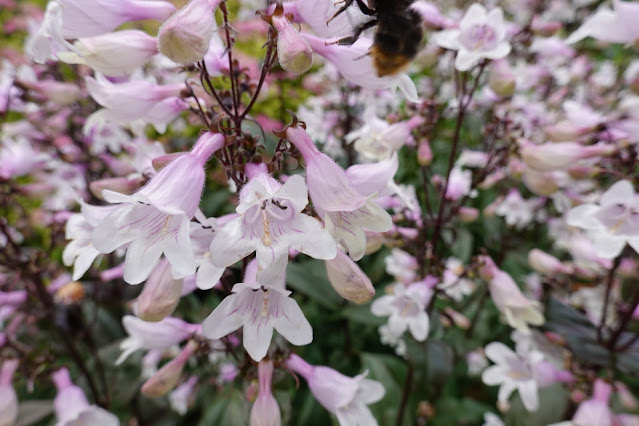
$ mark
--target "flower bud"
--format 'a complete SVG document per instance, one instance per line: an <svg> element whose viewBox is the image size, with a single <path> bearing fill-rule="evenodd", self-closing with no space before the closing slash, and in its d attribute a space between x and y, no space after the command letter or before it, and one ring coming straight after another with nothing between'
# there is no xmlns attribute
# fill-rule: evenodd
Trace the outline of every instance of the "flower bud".
<svg viewBox="0 0 639 426"><path fill-rule="evenodd" d="M444 309L444 311L457 327L465 330L469 328L471 324L470 320L465 316L459 312L456 311L449 307Z"/></svg>
<svg viewBox="0 0 639 426"><path fill-rule="evenodd" d="M549 196L556 192L559 188L554 175L552 172L539 172L528 167L523 174L523 182L529 190L538 195L543 196Z"/></svg>
<svg viewBox="0 0 639 426"><path fill-rule="evenodd" d="M558 273L570 273L572 269L560 263L562 262L553 256L539 249L532 249L528 255L528 262L532 269L542 274L549 275L554 275Z"/></svg>
<svg viewBox="0 0 639 426"><path fill-rule="evenodd" d="M301 74L307 71L312 65L312 51L307 41L302 38L285 15L273 15L271 21L278 32L277 50L278 52L278 61L283 69L294 74Z"/></svg>
<svg viewBox="0 0 639 426"><path fill-rule="evenodd" d="M489 78L489 87L494 93L501 97L509 97L515 92L516 83L514 74L510 66L506 60L499 60L492 63Z"/></svg>
<svg viewBox="0 0 639 426"><path fill-rule="evenodd" d="M281 417L280 410L271 390L271 383L273 371L273 363L269 360L263 360L258 365L259 392L256 400L252 407L250 417L250 426L281 426Z"/></svg>
<svg viewBox="0 0 639 426"><path fill-rule="evenodd" d="M192 400L193 400L195 387L197 383L198 379L196 376L191 376L187 381L183 383L170 393L168 397L171 408L180 415L185 415Z"/></svg>
<svg viewBox="0 0 639 426"><path fill-rule="evenodd" d="M590 146L584 146L578 143L572 142L567 142L549 143L537 145L523 141L520 144L520 150L523 161L529 167L541 171L549 171L560 170L572 165L577 161L581 159L610 155L615 151L615 147L601 143Z"/></svg>
<svg viewBox="0 0 639 426"><path fill-rule="evenodd" d="M183 279L174 279L171 272L171 266L167 259L162 259L151 273L145 284L143 289L137 300L137 316L145 321L156 322L161 320L173 313L180 300L183 284Z"/></svg>
<svg viewBox="0 0 639 426"><path fill-rule="evenodd" d="M554 142L558 142L575 140L583 134L583 130L578 126L574 124L569 121L564 120L557 123L553 125L545 126L544 131L549 140Z"/></svg>
<svg viewBox="0 0 639 426"><path fill-rule="evenodd" d="M476 221L479 216L479 210L475 208L463 206L458 209L458 216L461 222L466 223L471 223Z"/></svg>
<svg viewBox="0 0 639 426"><path fill-rule="evenodd" d="M417 155L418 162L420 166L427 166L432 163L433 155L430 146L429 142L427 140L423 140L418 144Z"/></svg>
<svg viewBox="0 0 639 426"><path fill-rule="evenodd" d="M141 391L145 396L153 398L164 396L175 387L186 363L190 357L198 349L198 345L195 341L190 340L177 357L163 366L160 370L143 384Z"/></svg>
<svg viewBox="0 0 639 426"><path fill-rule="evenodd" d="M85 293L83 285L79 282L75 281L72 281L60 287L55 293L54 298L56 302L68 305L79 301L84 298Z"/></svg>
<svg viewBox="0 0 639 426"><path fill-rule="evenodd" d="M550 37L559 31L562 27L561 22L544 22L537 16L535 16L532 21L531 25L531 29L534 34L543 37Z"/></svg>
<svg viewBox="0 0 639 426"><path fill-rule="evenodd" d="M158 32L158 50L173 61L179 64L188 65L202 60L208 50L212 34L216 27L214 11L220 0L191 0L187 5L172 15L160 28Z"/></svg>
<svg viewBox="0 0 639 426"><path fill-rule="evenodd" d="M353 260L341 250L338 249L337 255L334 259L325 261L327 273L330 283L337 293L345 299L357 303L364 303L369 301L374 296L375 291L370 280Z"/></svg>

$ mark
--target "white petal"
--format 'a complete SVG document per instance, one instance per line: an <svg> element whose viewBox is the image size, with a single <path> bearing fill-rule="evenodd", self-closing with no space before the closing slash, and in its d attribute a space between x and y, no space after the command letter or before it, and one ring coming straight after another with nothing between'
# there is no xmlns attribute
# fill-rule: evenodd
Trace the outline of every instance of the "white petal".
<svg viewBox="0 0 639 426"><path fill-rule="evenodd" d="M429 318L425 311L422 311L413 319L408 323L409 329L412 335L417 341L421 342L425 340L428 334L429 330Z"/></svg>
<svg viewBox="0 0 639 426"><path fill-rule="evenodd" d="M275 193L273 197L287 199L291 201L294 207L296 212L300 212L305 208L308 203L308 192L305 179L300 175L293 175L287 179L283 186Z"/></svg>
<svg viewBox="0 0 639 426"><path fill-rule="evenodd" d="M617 236L604 231L591 231L589 234L596 252L597 256L608 259L612 259L618 256L624 248L626 241L623 236Z"/></svg>
<svg viewBox="0 0 639 426"><path fill-rule="evenodd" d="M486 24L488 19L486 9L481 5L477 3L473 3L469 8L460 22L459 26L462 31L466 28L473 27L471 26Z"/></svg>
<svg viewBox="0 0 639 426"><path fill-rule="evenodd" d="M123 279L130 284L139 284L148 278L151 272L158 261L162 253L162 245L158 243L147 245L144 240L136 240L128 247L125 259Z"/></svg>
<svg viewBox="0 0 639 426"><path fill-rule="evenodd" d="M92 241L95 248L102 253L111 253L116 249L133 240L134 236L127 225L128 222L133 221L140 220L145 213L143 209L135 209L136 206L124 206L112 212L95 228L92 234Z"/></svg>
<svg viewBox="0 0 639 426"><path fill-rule="evenodd" d="M535 411L539 408L538 391L536 382L533 380L529 380L527 381L519 382L517 385L521 399L525 407L529 411Z"/></svg>
<svg viewBox="0 0 639 426"><path fill-rule="evenodd" d="M194 274L196 270L196 265L189 236L189 221L186 216L182 216L179 230L175 238L168 239L164 247L164 253L167 259L170 263L172 267L172 273L175 278L180 278Z"/></svg>
<svg viewBox="0 0 639 426"><path fill-rule="evenodd" d="M207 290L213 288L218 282L226 268L219 268L214 266L210 261L206 260L200 264L197 272L196 283L197 288L203 290Z"/></svg>
<svg viewBox="0 0 639 426"><path fill-rule="evenodd" d="M287 237L287 243L293 248L316 259L334 259L337 254L337 247L336 243L330 234L323 228L318 220L303 214L298 214L289 225L293 231Z"/></svg>
<svg viewBox="0 0 639 426"><path fill-rule="evenodd" d="M74 269L72 279L75 281L80 279L86 272L91 266L100 253L92 247L86 247L80 252L74 263Z"/></svg>
<svg viewBox="0 0 639 426"><path fill-rule="evenodd" d="M360 388L356 396L358 400L366 404L371 404L380 400L384 397L385 393L385 389L383 385L379 382L374 380L366 379L362 379L360 382Z"/></svg>
<svg viewBox="0 0 639 426"><path fill-rule="evenodd" d="M507 365L510 360L517 358L516 354L508 347L504 344L500 342L493 342L486 345L485 349L485 353L488 358L492 361L499 364Z"/></svg>
<svg viewBox="0 0 639 426"><path fill-rule="evenodd" d="M633 185L627 180L622 180L617 182L613 185L601 196L600 201L600 206L606 206L614 204L626 204L636 196Z"/></svg>
<svg viewBox="0 0 639 426"><path fill-rule="evenodd" d="M260 322L259 326L249 323L244 326L243 331L244 335L243 340L244 347L254 361L259 362L266 356L272 338L273 330L273 326L271 322Z"/></svg>
<svg viewBox="0 0 639 426"><path fill-rule="evenodd" d="M477 64L482 57L481 55L464 49L460 49L455 60L455 68L460 71L467 71L472 68L476 64Z"/></svg>
<svg viewBox="0 0 639 426"><path fill-rule="evenodd" d="M505 41L501 41L493 50L484 52L483 54L486 58L495 60L496 59L500 59L506 57L510 53L511 49L511 44Z"/></svg>
<svg viewBox="0 0 639 426"><path fill-rule="evenodd" d="M502 402L506 402L509 398L512 393L517 387L515 383L511 380L510 379L505 381L501 384L501 385L498 392L498 401Z"/></svg>
<svg viewBox="0 0 639 426"><path fill-rule="evenodd" d="M460 32L458 29L450 29L438 32L432 35L435 42L440 46L447 49L455 50L459 50L460 46L459 40Z"/></svg>
<svg viewBox="0 0 639 426"><path fill-rule="evenodd" d="M214 265L218 267L226 267L232 265L255 251L256 243L252 242L249 237L244 235L245 230L242 222L244 216L239 216L226 224L217 234L212 241L210 246L211 260Z"/></svg>
<svg viewBox="0 0 639 426"><path fill-rule="evenodd" d="M385 295L380 297L373 301L371 305L371 311L374 315L379 316L389 316L395 311L391 303L395 300L395 296L391 295Z"/></svg>
<svg viewBox="0 0 639 426"><path fill-rule="evenodd" d="M209 339L219 339L233 332L242 326L244 318L236 309L237 298L241 296L241 294L232 294L226 297L204 321L202 324L202 334Z"/></svg>
<svg viewBox="0 0 639 426"><path fill-rule="evenodd" d="M302 311L294 299L284 296L280 296L283 298L281 307L283 313L272 320L273 327L285 338L291 343L298 346L308 344L312 342L313 336L312 328Z"/></svg>
<svg viewBox="0 0 639 426"><path fill-rule="evenodd" d="M485 369L482 373L482 380L485 384L490 386L497 385L501 383L506 379L507 375L503 367L496 365L497 366L492 366Z"/></svg>
<svg viewBox="0 0 639 426"><path fill-rule="evenodd" d="M583 204L571 209L566 215L566 223L571 226L574 226L586 229L596 229L602 227L602 225L599 220L593 216L602 208L594 204Z"/></svg>

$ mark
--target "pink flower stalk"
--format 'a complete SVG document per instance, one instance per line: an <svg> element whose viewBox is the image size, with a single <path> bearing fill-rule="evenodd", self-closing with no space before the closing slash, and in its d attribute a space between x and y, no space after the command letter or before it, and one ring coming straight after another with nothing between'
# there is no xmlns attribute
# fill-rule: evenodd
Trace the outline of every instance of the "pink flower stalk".
<svg viewBox="0 0 639 426"><path fill-rule="evenodd" d="M202 325L204 336L210 339L219 339L243 326L243 345L253 360L259 362L265 357L268 351L274 330L278 331L285 339L295 345L306 345L312 341L312 328L295 300L289 297L291 292L284 289L282 276L282 283L274 283L270 286L262 286L256 281L258 262L254 260L248 265L244 279L245 283L238 283L233 287L231 295L226 297L205 320Z"/></svg>
<svg viewBox="0 0 639 426"><path fill-rule="evenodd" d="M174 62L186 65L202 60L207 53L213 32L216 31L215 10L221 0L190 0L188 4L170 17L160 28L158 34L158 50Z"/></svg>
<svg viewBox="0 0 639 426"><path fill-rule="evenodd" d="M99 407L89 404L84 392L80 387L73 385L68 371L65 367L52 374L52 379L57 389L57 394L54 401L55 412L58 426L90 426L94 425L117 426L120 424L118 418L112 414Z"/></svg>
<svg viewBox="0 0 639 426"><path fill-rule="evenodd" d="M175 11L175 7L169 2L163 1L123 0L95 0L91 1L81 0L57 0L61 7L63 24L62 33L65 39L74 39L99 35L110 32L126 22L141 20L150 20L164 21Z"/></svg>
<svg viewBox="0 0 639 426"><path fill-rule="evenodd" d="M144 321L155 322L159 321L172 314L180 301L183 284L183 279L174 279L170 272L171 265L166 259L162 259L156 266L145 283L142 291L137 299L136 308L136 315Z"/></svg>
<svg viewBox="0 0 639 426"><path fill-rule="evenodd" d="M157 53L157 39L140 30L123 30L112 33L79 39L74 42L74 50L57 54L58 59L65 63L86 65L96 71L112 77L126 76L143 65L153 56Z"/></svg>
<svg viewBox="0 0 639 426"><path fill-rule="evenodd" d="M328 278L334 290L342 297L347 300L357 303L365 303L372 299L375 293L375 290L370 280L354 261L340 249L338 249L337 255L334 259L325 261Z"/></svg>
<svg viewBox="0 0 639 426"><path fill-rule="evenodd" d="M459 25L459 29L451 29L442 31L434 35L436 43L444 48L458 51L455 61L455 68L461 71L467 71L483 59L502 59L510 53L511 47L507 40L506 25L504 21L503 12L500 8L492 9L489 13L481 4L475 3L469 7Z"/></svg>
<svg viewBox="0 0 639 426"><path fill-rule="evenodd" d="M345 79L354 84L368 89L399 88L409 102L419 102L416 86L407 74L403 73L395 76L378 77L371 58L368 53L373 41L365 38L359 38L352 46L344 46L331 43L337 40L325 40L306 33L300 33L314 52L331 62Z"/></svg>
<svg viewBox="0 0 639 426"><path fill-rule="evenodd" d="M250 426L281 426L281 416L279 407L271 391L271 384L274 366L272 360L262 360L258 365L258 370L259 392L257 397L251 409L250 418Z"/></svg>
<svg viewBox="0 0 639 426"><path fill-rule="evenodd" d="M109 253L129 243L125 259L124 280L131 284L138 284L146 279L163 253L171 264L174 277L179 278L195 273L196 267L189 237L190 222L199 204L205 181L204 165L212 154L224 145L224 137L220 134L205 133L200 137L192 150L176 159L160 171L142 189L131 195L126 195L106 190L103 193L104 199L119 206L93 230L93 244L97 250L103 253Z"/></svg>
<svg viewBox="0 0 639 426"><path fill-rule="evenodd" d="M214 238L210 245L211 260L216 267L230 266L255 251L259 268L256 281L265 286L278 286L284 276L290 247L317 259L331 259L336 256L337 250L335 242L318 220L302 213L308 203L307 188L303 178L298 175L292 176L282 185L268 174L264 164L247 164L246 169L251 181L240 192L240 202L236 210L238 216L224 225Z"/></svg>
<svg viewBox="0 0 639 426"><path fill-rule="evenodd" d="M199 346L196 341L190 340L176 357L167 363L150 378L144 383L141 389L142 394L148 397L155 398L163 396L176 387L184 367L191 356L195 353Z"/></svg>
<svg viewBox="0 0 639 426"><path fill-rule="evenodd" d="M26 301L28 297L28 294L26 290L17 290L13 291L5 292L0 291L0 306L13 305L20 305Z"/></svg>
<svg viewBox="0 0 639 426"><path fill-rule="evenodd" d="M198 376L190 376L188 380L181 384L174 390L169 393L168 397L171 409L181 415L185 415L194 396L195 390L198 380Z"/></svg>
<svg viewBox="0 0 639 426"><path fill-rule="evenodd" d="M311 391L320 404L330 412L336 415L341 426L363 425L374 426L378 424L367 405L379 401L385 394L384 387L378 382L366 378L367 372L352 378L345 376L329 367L321 366L313 366L309 364L296 354L292 354L286 363L289 368L305 378Z"/></svg>
<svg viewBox="0 0 639 426"><path fill-rule="evenodd" d="M277 29L278 35L277 45L278 59L279 63L285 70L294 74L301 74L307 71L312 65L312 51L307 41L302 38L299 33L286 15L279 15L276 13L271 18L272 25Z"/></svg>
<svg viewBox="0 0 639 426"><path fill-rule="evenodd" d="M17 359L3 361L0 371L0 425L5 425L9 426L14 425L17 418L18 410L18 401L17 396L12 384L12 378L19 364Z"/></svg>
<svg viewBox="0 0 639 426"><path fill-rule="evenodd" d="M159 349L164 350L183 341L193 334L201 332L201 325L197 324L190 324L176 318L168 317L158 322L146 322L134 316L127 315L122 320L123 325L129 336L121 342L120 349L123 351L115 363L117 365L121 364L128 356L139 349Z"/></svg>
<svg viewBox="0 0 639 426"><path fill-rule="evenodd" d="M363 257L366 247L366 236L363 229L380 232L388 231L392 225L392 221L388 213L372 201L371 197L366 197L357 191L343 169L327 156L317 149L308 135L300 126L295 125L286 127L286 138L297 147L303 155L306 165L306 176L309 192L315 208L326 223L326 228L338 242L343 242L353 260L358 260Z"/></svg>

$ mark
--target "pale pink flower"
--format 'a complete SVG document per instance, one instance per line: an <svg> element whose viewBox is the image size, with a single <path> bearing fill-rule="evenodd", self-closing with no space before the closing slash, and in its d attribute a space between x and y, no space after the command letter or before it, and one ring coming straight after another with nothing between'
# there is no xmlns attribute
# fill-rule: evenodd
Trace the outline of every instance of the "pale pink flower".
<svg viewBox="0 0 639 426"><path fill-rule="evenodd" d="M426 311L426 307L433 295L432 289L424 282L416 282L409 285L398 284L392 285L392 293L384 295L376 299L371 305L371 312L377 316L389 316L388 321L389 331L398 337L400 336L408 329L415 340L420 341L424 341L428 335L429 327L429 318Z"/></svg>
<svg viewBox="0 0 639 426"><path fill-rule="evenodd" d="M337 255L334 259L325 261L328 278L334 290L345 299L357 303L364 303L370 300L375 294L375 290L369 278L359 267L353 260L340 249L338 249Z"/></svg>
<svg viewBox="0 0 639 426"><path fill-rule="evenodd" d="M312 328L295 300L290 297L291 292L284 289L283 276L281 283L274 283L269 286L262 286L256 282L257 267L257 261L252 261L247 268L245 279L246 283L238 283L233 287L231 295L227 296L203 322L203 334L210 339L218 339L225 336L243 326L243 341L244 347L254 361L260 361L266 356L274 330L278 331L282 336L294 345L306 345L312 341Z"/></svg>
<svg viewBox="0 0 639 426"><path fill-rule="evenodd" d="M55 410L57 422L56 426L92 426L96 425L107 426L119 426L120 422L115 415L95 405L90 405L82 389L72 383L67 369L63 368L53 373L52 378L57 389L57 394L54 401Z"/></svg>
<svg viewBox="0 0 639 426"><path fill-rule="evenodd" d="M500 385L498 396L498 401L502 403L507 402L509 397L514 390L518 390L522 401L525 407L529 411L535 411L539 408L538 391L538 386L535 380L534 366L543 359L543 354L536 351L531 351L525 354L517 354L501 342L492 342L485 347L485 353L488 358L496 364L484 370L482 374L482 381L489 386L496 385Z"/></svg>
<svg viewBox="0 0 639 426"><path fill-rule="evenodd" d="M198 376L190 376L188 380L181 384L174 390L169 393L168 398L171 409L181 415L185 415L194 396L196 385L198 381Z"/></svg>
<svg viewBox="0 0 639 426"><path fill-rule="evenodd" d="M609 401L612 390L612 386L601 379L596 379L594 385L594 389L592 398L582 402L573 416L572 421L556 423L548 426L614 426L618 425L614 418L609 406Z"/></svg>
<svg viewBox="0 0 639 426"><path fill-rule="evenodd" d="M224 140L223 135L207 133L202 135L191 152L181 155L166 166L141 189L132 195L127 195L105 190L103 194L104 199L119 206L105 218L93 231L93 246L102 253L109 253L129 243L125 260L124 278L128 283L136 284L145 280L163 253L171 264L174 277L183 277L195 273L196 267L189 237L190 222L199 204L205 181L204 165L212 153L223 146Z"/></svg>
<svg viewBox="0 0 639 426"><path fill-rule="evenodd" d="M411 283L415 280L418 267L419 266L416 258L408 253L398 248L392 248L390 255L386 256L384 260L386 268L386 272L394 277L398 281L405 284Z"/></svg>
<svg viewBox="0 0 639 426"><path fill-rule="evenodd" d="M312 366L294 353L286 362L288 367L305 378L311 391L319 403L326 409L337 416L340 426L356 426L361 425L374 426L378 424L367 406L383 398L385 390L381 383L366 378L367 372L352 378L346 376L328 367L322 366Z"/></svg>
<svg viewBox="0 0 639 426"><path fill-rule="evenodd" d="M631 43L639 39L639 29L636 24L639 19L639 2L613 0L613 10L606 7L602 7L585 21L581 26L566 39L566 43L575 43L587 37L592 37L604 41L616 43Z"/></svg>
<svg viewBox="0 0 639 426"><path fill-rule="evenodd" d="M189 324L177 318L168 317L158 322L147 322L131 315L123 316L122 323L129 336L120 343L120 349L123 351L114 364L118 365L125 361L128 356L139 349L149 350L154 349L167 349L183 341L195 333L199 333L201 329L201 325L197 324Z"/></svg>
<svg viewBox="0 0 639 426"><path fill-rule="evenodd" d="M520 151L522 159L527 166L537 171L543 172L561 170L573 165L578 161L582 159L605 156L613 153L617 150L615 147L602 142L594 145L585 146L575 142L561 142L547 143L538 145L524 141L520 141Z"/></svg>
<svg viewBox="0 0 639 426"><path fill-rule="evenodd" d="M0 367L0 425L5 425L9 426L14 425L18 414L18 401L17 396L12 384L12 378L19 364L17 358L12 360L5 360Z"/></svg>
<svg viewBox="0 0 639 426"><path fill-rule="evenodd" d="M626 180L621 180L610 187L601 197L598 204L583 204L572 209L567 213L566 220L569 225L586 229L596 251L597 256L610 259L619 255L627 242L634 250L639 252L639 197L635 192L632 183Z"/></svg>
<svg viewBox="0 0 639 426"><path fill-rule="evenodd" d="M123 30L112 33L79 39L74 42L74 50L58 53L57 56L60 61L71 64L85 64L95 71L110 76L126 76L143 65L157 52L157 42L155 38L139 30Z"/></svg>
<svg viewBox="0 0 639 426"><path fill-rule="evenodd" d="M445 48L458 51L454 67L460 71L467 71L483 59L502 59L510 53L511 47L507 40L506 25L501 8L496 8L488 12L482 5L475 3L469 8L459 24L459 29L449 29L434 34L436 43Z"/></svg>

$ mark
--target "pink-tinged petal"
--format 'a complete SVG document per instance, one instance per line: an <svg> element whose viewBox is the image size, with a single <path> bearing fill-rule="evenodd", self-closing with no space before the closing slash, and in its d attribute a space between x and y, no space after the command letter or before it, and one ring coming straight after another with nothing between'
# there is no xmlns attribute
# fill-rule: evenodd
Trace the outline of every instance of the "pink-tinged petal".
<svg viewBox="0 0 639 426"><path fill-rule="evenodd" d="M374 300L371 306L371 311L374 315L379 316L388 316L392 314L394 310L392 303L396 298L392 295L384 295Z"/></svg>
<svg viewBox="0 0 639 426"><path fill-rule="evenodd" d="M475 65L479 62L483 54L480 54L462 49L458 51L457 56L455 60L455 68L460 71L467 71L471 69Z"/></svg>
<svg viewBox="0 0 639 426"><path fill-rule="evenodd" d="M343 406L354 399L359 387L358 381L350 377L344 375L328 367L321 366L317 366L313 368L311 377L305 377L313 394L321 405L332 413L336 413L338 408Z"/></svg>
<svg viewBox="0 0 639 426"><path fill-rule="evenodd" d="M335 240L332 237L322 226L318 220L306 215L297 215L290 224L291 232L286 235L286 243L295 249L316 259L334 259L337 254L337 248Z"/></svg>
<svg viewBox="0 0 639 426"><path fill-rule="evenodd" d="M503 382L507 376L507 371L505 371L504 367L497 365L486 368L482 373L482 381L487 385L491 386L498 385Z"/></svg>
<svg viewBox="0 0 639 426"><path fill-rule="evenodd" d="M462 31L475 25L482 25L487 23L488 18L486 9L481 4L475 3L469 7L461 21L459 26Z"/></svg>
<svg viewBox="0 0 639 426"><path fill-rule="evenodd" d="M566 222L568 225L587 229L597 229L602 227L602 224L596 219L595 215L599 212L601 208L594 204L583 204L571 209L566 216Z"/></svg>
<svg viewBox="0 0 639 426"><path fill-rule="evenodd" d="M300 175L295 175L288 178L282 187L274 194L274 198L287 199L291 201L296 212L300 212L305 208L308 203L308 192L305 179Z"/></svg>
<svg viewBox="0 0 639 426"><path fill-rule="evenodd" d="M252 241L248 230L246 230L243 224L243 217L239 216L228 223L219 231L212 241L210 246L211 262L218 267L226 267L231 265L251 254L256 249L257 243Z"/></svg>
<svg viewBox="0 0 639 426"><path fill-rule="evenodd" d="M128 248L126 253L123 278L128 284L138 284L147 279L156 264L159 260L163 250L162 244L156 243L148 245L146 241L142 240L135 240Z"/></svg>
<svg viewBox="0 0 639 426"><path fill-rule="evenodd" d="M401 316L397 315L391 315L388 320L387 326L394 336L400 336L408 329L408 324L407 319Z"/></svg>
<svg viewBox="0 0 639 426"><path fill-rule="evenodd" d="M197 272L196 283L197 288L203 290L207 290L213 288L219 281L222 275L226 268L219 268L215 266L208 260L201 263L199 267Z"/></svg>
<svg viewBox="0 0 639 426"><path fill-rule="evenodd" d="M151 207L147 209L135 209L136 206L131 205L117 209L108 215L94 230L92 236L92 242L95 248L102 253L111 253L116 249L132 241L136 237L130 229L130 224L144 219L150 212Z"/></svg>
<svg viewBox="0 0 639 426"><path fill-rule="evenodd" d="M268 322L264 321L257 324L245 324L243 330L243 341L244 347L253 360L257 362L261 361L266 356L272 338L273 330L272 322Z"/></svg>
<svg viewBox="0 0 639 426"><path fill-rule="evenodd" d="M518 382L517 387L522 401L525 407L529 411L536 411L539 407L538 391L536 382L533 379L528 381Z"/></svg>
<svg viewBox="0 0 639 426"><path fill-rule="evenodd" d="M80 279L92 265L93 263L100 253L92 247L84 247L81 251L75 260L72 278L75 281Z"/></svg>
<svg viewBox="0 0 639 426"><path fill-rule="evenodd" d="M612 185L605 193L601 196L599 204L602 206L606 206L614 204L626 204L632 200L636 197L634 187L630 181L626 180L621 180Z"/></svg>
<svg viewBox="0 0 639 426"><path fill-rule="evenodd" d="M485 346L485 354L489 359L495 363L500 364L507 365L509 361L517 357L513 350L508 347L504 344L500 342L493 342Z"/></svg>
<svg viewBox="0 0 639 426"><path fill-rule="evenodd" d="M383 385L379 382L374 380L366 379L362 379L360 382L360 389L356 396L357 399L365 404L370 404L376 402L380 400L384 397L385 393L385 389Z"/></svg>
<svg viewBox="0 0 639 426"><path fill-rule="evenodd" d="M409 329L411 333L415 340L421 342L425 340L428 334L429 330L429 318L425 311L423 311L418 314L416 318L412 319L408 324Z"/></svg>
<svg viewBox="0 0 639 426"><path fill-rule="evenodd" d="M242 326L244 319L240 311L240 302L238 299L243 295L239 294L232 294L226 297L204 321L202 324L202 334L209 339L219 339L233 332Z"/></svg>
<svg viewBox="0 0 639 426"><path fill-rule="evenodd" d="M305 317L302 311L295 300L289 297L282 296L281 306L280 304L281 313L274 318L272 322L274 329L291 343L298 346L310 344L313 339L313 333L311 325Z"/></svg>
<svg viewBox="0 0 639 426"><path fill-rule="evenodd" d="M612 259L618 256L623 249L626 243L625 237L621 236L617 236L604 231L601 232L593 231L588 234L595 248L597 256L607 259Z"/></svg>
<svg viewBox="0 0 639 426"><path fill-rule="evenodd" d="M301 0L296 0L296 5L298 13L305 23L309 25L318 36L325 38L349 36L353 33L353 27L349 21L348 12L342 13L328 22L342 4L336 4L331 1Z"/></svg>
<svg viewBox="0 0 639 426"><path fill-rule="evenodd" d="M459 41L460 31L457 29L450 29L448 30L444 30L436 33L432 36L435 42L440 46L447 49L454 50L459 50L461 46Z"/></svg>
<svg viewBox="0 0 639 426"><path fill-rule="evenodd" d="M505 57L510 53L511 49L511 44L506 41L501 41L495 49L488 51L484 52L483 55L486 58L495 60L497 59L501 59Z"/></svg>
<svg viewBox="0 0 639 426"><path fill-rule="evenodd" d="M501 8L498 7L493 9L487 14L486 19L487 24L495 31L495 35L497 39L503 39L506 34L506 27L504 24L504 17L503 12Z"/></svg>
<svg viewBox="0 0 639 426"><path fill-rule="evenodd" d="M514 381L510 380L505 380L501 385L498 392L498 401L500 402L504 402L508 401L509 398L512 393L517 387L516 383Z"/></svg>
<svg viewBox="0 0 639 426"><path fill-rule="evenodd" d="M196 266L189 236L189 221L186 216L182 216L180 227L176 236L167 241L164 245L164 253L172 268L173 277L180 278L194 274L196 271Z"/></svg>
<svg viewBox="0 0 639 426"><path fill-rule="evenodd" d="M625 29L618 26L617 17L614 12L606 8L601 8L590 17L575 31L565 40L566 44L572 44L589 37L593 37L602 40L612 42L626 42L626 33Z"/></svg>
<svg viewBox="0 0 639 426"><path fill-rule="evenodd" d="M344 407L340 407L335 414L336 414L339 424L343 426L376 426L378 425L377 421L372 414L369 408L361 404L350 404Z"/></svg>
<svg viewBox="0 0 639 426"><path fill-rule="evenodd" d="M348 177L357 191L366 196L370 196L376 193L380 193L385 190L387 186L391 183L398 169L399 165L398 157L395 152L390 158L376 163L358 164L349 167L346 171Z"/></svg>

